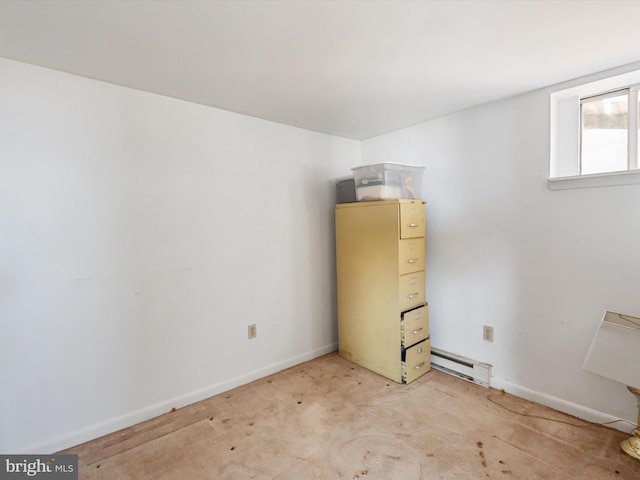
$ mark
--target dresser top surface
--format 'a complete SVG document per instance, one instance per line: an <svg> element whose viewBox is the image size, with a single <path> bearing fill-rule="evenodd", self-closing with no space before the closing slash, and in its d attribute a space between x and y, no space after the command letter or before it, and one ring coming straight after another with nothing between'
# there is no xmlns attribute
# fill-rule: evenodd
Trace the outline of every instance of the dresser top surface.
<svg viewBox="0 0 640 480"><path fill-rule="evenodd" d="M368 207L382 205L399 204L403 204L420 203L425 204L426 202L422 200L414 199L391 199L387 200L363 201L356 202L336 204L336 209L341 208L351 208Z"/></svg>

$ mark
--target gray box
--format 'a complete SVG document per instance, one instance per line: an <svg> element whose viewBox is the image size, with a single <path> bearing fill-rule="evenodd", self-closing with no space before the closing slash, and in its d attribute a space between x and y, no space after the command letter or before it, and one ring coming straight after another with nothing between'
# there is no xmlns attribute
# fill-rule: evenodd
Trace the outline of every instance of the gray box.
<svg viewBox="0 0 640 480"><path fill-rule="evenodd" d="M347 177L349 178L338 179L336 182L336 203L349 203L356 202L356 192L355 181L354 177Z"/></svg>

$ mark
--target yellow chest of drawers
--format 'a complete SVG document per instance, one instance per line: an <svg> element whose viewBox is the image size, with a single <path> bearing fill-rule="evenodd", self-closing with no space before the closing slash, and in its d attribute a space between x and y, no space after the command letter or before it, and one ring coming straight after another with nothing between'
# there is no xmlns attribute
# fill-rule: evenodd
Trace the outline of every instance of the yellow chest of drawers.
<svg viewBox="0 0 640 480"><path fill-rule="evenodd" d="M425 288L425 217L424 202L417 200L386 200L382 201L360 202L336 205L336 253L338 312L339 355L399 383L408 383L430 370L430 343Z"/></svg>

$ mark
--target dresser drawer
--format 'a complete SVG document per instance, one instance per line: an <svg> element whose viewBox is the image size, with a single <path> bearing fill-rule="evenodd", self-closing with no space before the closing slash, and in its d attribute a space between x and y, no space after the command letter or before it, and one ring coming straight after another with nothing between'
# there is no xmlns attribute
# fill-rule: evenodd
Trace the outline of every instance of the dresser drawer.
<svg viewBox="0 0 640 480"><path fill-rule="evenodd" d="M420 271L418 272L406 274L399 277L399 302L400 312L402 312L425 303L425 271Z"/></svg>
<svg viewBox="0 0 640 480"><path fill-rule="evenodd" d="M425 213L424 204L420 201L415 201L413 202L400 204L400 239L408 238L425 237Z"/></svg>
<svg viewBox="0 0 640 480"><path fill-rule="evenodd" d="M419 271L425 269L425 237L413 238L399 240L399 273L402 275L408 273Z"/></svg>
<svg viewBox="0 0 640 480"><path fill-rule="evenodd" d="M405 347L413 345L429 337L428 305L403 313L401 321L401 345Z"/></svg>
<svg viewBox="0 0 640 480"><path fill-rule="evenodd" d="M426 340L408 349L404 353L404 359L402 363L402 379L404 383L409 383L427 372L431 369L430 362L430 339L426 339Z"/></svg>

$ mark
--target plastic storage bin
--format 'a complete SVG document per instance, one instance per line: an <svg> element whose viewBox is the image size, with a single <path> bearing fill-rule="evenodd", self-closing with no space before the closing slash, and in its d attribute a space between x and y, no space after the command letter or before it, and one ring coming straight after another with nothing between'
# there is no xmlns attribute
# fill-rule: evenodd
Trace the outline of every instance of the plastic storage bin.
<svg viewBox="0 0 640 480"><path fill-rule="evenodd" d="M396 199L422 199L422 179L425 167L405 165L394 163L382 163L353 168L357 201Z"/></svg>

